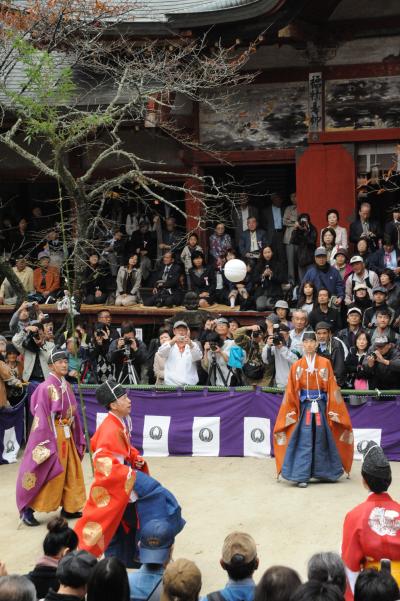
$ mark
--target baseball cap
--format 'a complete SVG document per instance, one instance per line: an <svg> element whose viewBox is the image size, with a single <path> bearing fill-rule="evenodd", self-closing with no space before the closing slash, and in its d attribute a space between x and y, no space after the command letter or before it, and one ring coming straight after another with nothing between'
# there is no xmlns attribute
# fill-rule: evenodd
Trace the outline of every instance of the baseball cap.
<svg viewBox="0 0 400 601"><path fill-rule="evenodd" d="M181 320L174 322L173 327L174 329L178 327L183 327L188 328L188 326L186 322L182 320Z"/></svg>
<svg viewBox="0 0 400 601"><path fill-rule="evenodd" d="M319 247L315 250L314 255L315 257L320 256L327 256L327 249L326 251L325 247Z"/></svg>
<svg viewBox="0 0 400 601"><path fill-rule="evenodd" d="M353 307L348 309L347 314L348 315L353 312L357 312L360 316L362 316L362 312L360 308L356 307Z"/></svg>
<svg viewBox="0 0 400 601"><path fill-rule="evenodd" d="M153 519L146 523L141 530L139 552L141 563L163 564L167 559L170 553L170 549L174 543L174 531L168 521L159 519Z"/></svg>
<svg viewBox="0 0 400 601"><path fill-rule="evenodd" d="M372 291L373 294L381 292L380 293L388 294L387 293L387 289L381 286L376 286L378 287L374 287Z"/></svg>
<svg viewBox="0 0 400 601"><path fill-rule="evenodd" d="M375 338L374 342L374 346L385 346L389 341L388 337L386 335L382 335Z"/></svg>
<svg viewBox="0 0 400 601"><path fill-rule="evenodd" d="M355 284L354 289L352 290L356 291L361 289L366 290L368 290L368 288L366 284L362 282Z"/></svg>
<svg viewBox="0 0 400 601"><path fill-rule="evenodd" d="M97 560L95 556L88 552L83 550L78 550L66 554L59 562L56 572L57 579L64 585L78 587L85 585L89 580L93 569L97 563Z"/></svg>
<svg viewBox="0 0 400 601"><path fill-rule="evenodd" d="M231 533L225 538L222 549L222 559L224 563L229 565L233 563L236 565L241 564L247 564L256 558L257 554L256 544L253 538L249 534L236 531Z"/></svg>
<svg viewBox="0 0 400 601"><path fill-rule="evenodd" d="M350 262L350 264L353 264L357 262L361 262L363 263L364 261L362 257L358 255L354 255L356 256L351 257Z"/></svg>
<svg viewBox="0 0 400 601"><path fill-rule="evenodd" d="M169 563L165 570L163 577L163 587L159 601L173 601L178 598L183 598L192 600L197 599L199 593L202 585L201 572L194 562L186 559L179 559L171 563Z"/></svg>
<svg viewBox="0 0 400 601"><path fill-rule="evenodd" d="M320 329L325 329L329 331L331 330L331 324L328 323L328 322L320 321L322 322L318 322L315 327L315 331L322 330Z"/></svg>
<svg viewBox="0 0 400 601"><path fill-rule="evenodd" d="M275 313L271 313L265 317L266 322L267 320L274 324L280 324L278 316Z"/></svg>
<svg viewBox="0 0 400 601"><path fill-rule="evenodd" d="M41 260L43 258L50 258L49 253L45 251L41 251L38 255L38 260Z"/></svg>
<svg viewBox="0 0 400 601"><path fill-rule="evenodd" d="M339 247L336 252L336 255L340 255L338 254L344 255L347 259L348 257L348 253L346 249L342 247Z"/></svg>

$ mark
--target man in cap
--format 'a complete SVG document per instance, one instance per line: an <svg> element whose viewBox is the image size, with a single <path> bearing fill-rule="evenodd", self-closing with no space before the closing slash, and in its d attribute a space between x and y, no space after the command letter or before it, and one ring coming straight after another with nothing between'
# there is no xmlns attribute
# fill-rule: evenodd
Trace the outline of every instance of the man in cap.
<svg viewBox="0 0 400 601"><path fill-rule="evenodd" d="M55 511L62 505L61 515L68 519L80 517L80 512L86 500L85 488L81 464L85 449L85 441L75 396L70 384L64 379L68 372L68 358L66 350L55 348L50 353L48 361L50 374L35 390L30 399L30 410L33 416L32 426L18 474L17 483L17 504L23 522L29 526L35 526L39 524L32 511L48 512Z"/></svg>
<svg viewBox="0 0 400 601"><path fill-rule="evenodd" d="M387 492L392 480L391 467L381 447L376 442L364 440L358 443L357 448L363 457L361 469L363 484L368 491L367 499L348 513L344 519L342 542L342 558L346 569L349 587L346 596L347 601L353 598L354 585L358 575L361 570L374 567L379 569L379 563L381 559L388 559L392 561L392 574L399 584L400 580L400 504L393 500Z"/></svg>
<svg viewBox="0 0 400 601"><path fill-rule="evenodd" d="M202 583L201 573L195 563L186 559L179 559L167 565L163 578L163 590L161 594L161 601L198 601L199 595L201 589Z"/></svg>
<svg viewBox="0 0 400 601"><path fill-rule="evenodd" d="M400 372L400 353L394 344L390 341L386 335L375 337L371 352L366 357L363 362L363 367L366 375L374 380L376 388L389 390L398 388Z"/></svg>
<svg viewBox="0 0 400 601"><path fill-rule="evenodd" d="M388 306L387 302L388 292L386 288L379 285L372 290L372 297L373 301L372 306L366 309L364 313L363 322L363 326L370 329L376 327L377 323L377 318L376 318L378 310L383 309L387 309L390 315L390 320L389 324L392 323L395 316L395 312L393 308Z"/></svg>
<svg viewBox="0 0 400 601"><path fill-rule="evenodd" d="M96 389L96 397L99 404L109 412L96 431L91 441L94 463L94 478L87 503L84 508L82 517L74 527L79 539L79 547L88 551L98 557L104 553L107 556L116 556L128 567L137 567L136 559L137 553L135 540L138 522L142 529L149 520L158 518L168 520L175 535L182 529L185 523L181 516L180 507L174 496L149 475L147 466L137 449L131 445L131 402L124 388L114 380L108 380Z"/></svg>
<svg viewBox="0 0 400 601"><path fill-rule="evenodd" d="M202 598L201 601L243 601L253 601L255 590L255 583L252 576L259 565L256 546L254 539L247 533L234 531L225 538L222 549L222 557L220 561L221 568L227 572L229 579L226 585L223 589L209 594Z"/></svg>
<svg viewBox="0 0 400 601"><path fill-rule="evenodd" d="M379 286L379 277L375 272L366 268L363 257L356 255L350 259L350 265L353 271L346 280L345 291L345 302L347 306L353 302L353 291L356 284L365 283L367 286L370 297L372 298L372 289Z"/></svg>
<svg viewBox="0 0 400 601"><path fill-rule="evenodd" d="M130 589L130 597L131 601L159 601L162 587L162 580L165 569L171 559L174 542L174 532L167 520L151 520L141 529L139 545L139 558L142 565L139 570L128 574Z"/></svg>
<svg viewBox="0 0 400 601"><path fill-rule="evenodd" d="M355 306L353 306L347 310L347 327L343 329L338 332L337 336L345 345L348 350L355 345L355 339L358 333L364 331L361 324L363 315L361 309Z"/></svg>
<svg viewBox="0 0 400 601"><path fill-rule="evenodd" d="M202 358L202 351L199 345L195 342L191 340L189 327L185 321L180 320L175 322L173 326L173 337L168 341L161 345L157 352L158 356L165 360L164 379L165 385L181 386L188 385L196 385L199 380L197 369L197 364Z"/></svg>
<svg viewBox="0 0 400 601"><path fill-rule="evenodd" d="M317 289L326 288L332 296L336 296L335 304L339 307L344 298L344 286L343 281L337 269L336 269L328 263L327 256L327 250L323 247L319 247L315 251L314 258L315 263L307 270L302 280L302 285L307 281L312 282Z"/></svg>
<svg viewBox="0 0 400 601"><path fill-rule="evenodd" d="M56 576L60 584L57 593L51 588L45 597L43 601L81 601L85 599L88 583L92 573L97 563L97 559L91 554L85 551L80 550L68 553L61 559L57 567Z"/></svg>
<svg viewBox="0 0 400 601"><path fill-rule="evenodd" d="M317 323L315 329L318 344L317 349L317 353L319 356L327 358L331 363L337 384L341 387L345 386L346 378L346 372L344 362L347 355L348 351L343 342L339 339L332 336L331 327L329 323L321 321L322 322Z"/></svg>
<svg viewBox="0 0 400 601"><path fill-rule="evenodd" d="M297 482L299 487L306 488L311 478L321 480L336 481L342 476L343 472L350 473L353 456L353 434L349 415L334 376L332 366L329 360L316 354L317 341L315 332L309 331L303 335L304 356L291 366L287 386L274 428L274 450L278 474L291 481Z"/></svg>

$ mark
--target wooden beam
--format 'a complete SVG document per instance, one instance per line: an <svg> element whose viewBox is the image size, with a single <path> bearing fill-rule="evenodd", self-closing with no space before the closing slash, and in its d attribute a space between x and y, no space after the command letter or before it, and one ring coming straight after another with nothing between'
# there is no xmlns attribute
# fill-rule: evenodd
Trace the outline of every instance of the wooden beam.
<svg viewBox="0 0 400 601"><path fill-rule="evenodd" d="M345 130L318 132L309 135L309 144L319 144L342 143L380 141L391 140L396 141L400 140L400 128L380 129L372 129Z"/></svg>
<svg viewBox="0 0 400 601"><path fill-rule="evenodd" d="M192 156L192 160L196 165L207 166L223 166L224 164L241 165L274 164L282 164L295 163L295 148L289 148L287 149L257 150L244 150L226 151L218 153L209 154L201 151L193 151Z"/></svg>

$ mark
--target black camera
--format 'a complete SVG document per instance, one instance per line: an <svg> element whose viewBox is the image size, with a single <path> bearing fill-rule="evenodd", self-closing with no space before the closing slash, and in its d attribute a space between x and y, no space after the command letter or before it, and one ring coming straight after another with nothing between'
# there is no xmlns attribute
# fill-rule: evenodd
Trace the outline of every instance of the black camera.
<svg viewBox="0 0 400 601"><path fill-rule="evenodd" d="M303 218L300 218L299 222L300 226L304 227L308 225L308 219L305 217L301 217Z"/></svg>
<svg viewBox="0 0 400 601"><path fill-rule="evenodd" d="M210 343L210 350L213 352L217 352L215 351L219 348L218 347L217 343Z"/></svg>
<svg viewBox="0 0 400 601"><path fill-rule="evenodd" d="M370 357L376 360L377 358L377 356L375 352L372 352L368 354L368 358Z"/></svg>
<svg viewBox="0 0 400 601"><path fill-rule="evenodd" d="M278 324L274 324L273 327L273 334L272 341L273 345L277 346L284 342L282 335L280 333L280 325Z"/></svg>
<svg viewBox="0 0 400 601"><path fill-rule="evenodd" d="M133 341L133 339L126 337L123 338L124 342L125 346L126 346L130 347Z"/></svg>

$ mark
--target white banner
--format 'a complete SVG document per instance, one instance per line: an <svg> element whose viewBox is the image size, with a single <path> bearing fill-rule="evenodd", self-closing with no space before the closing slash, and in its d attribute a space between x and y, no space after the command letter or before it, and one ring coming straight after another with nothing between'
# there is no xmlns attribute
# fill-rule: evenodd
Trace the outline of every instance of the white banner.
<svg viewBox="0 0 400 601"><path fill-rule="evenodd" d="M193 450L192 452L193 456L219 456L220 444L220 417L194 417L193 422L193 429L192 433L193 437Z"/></svg>
<svg viewBox="0 0 400 601"><path fill-rule="evenodd" d="M381 444L381 440L382 430L374 428L353 428L354 440L354 460L361 460L363 455L358 452L357 447L358 442L365 440L372 440L380 446Z"/></svg>
<svg viewBox="0 0 400 601"><path fill-rule="evenodd" d="M169 456L168 436L171 418L170 416L153 416L155 415L148 416L146 415L144 420L143 435L143 456L155 456L162 457Z"/></svg>
<svg viewBox="0 0 400 601"><path fill-rule="evenodd" d="M262 457L267 457L271 455L270 440L270 419L257 417L244 417L244 445L243 456Z"/></svg>
<svg viewBox="0 0 400 601"><path fill-rule="evenodd" d="M20 448L19 443L18 445L15 429L14 427L4 430L3 444L4 448L2 458L9 463L13 463L17 461L17 455Z"/></svg>

